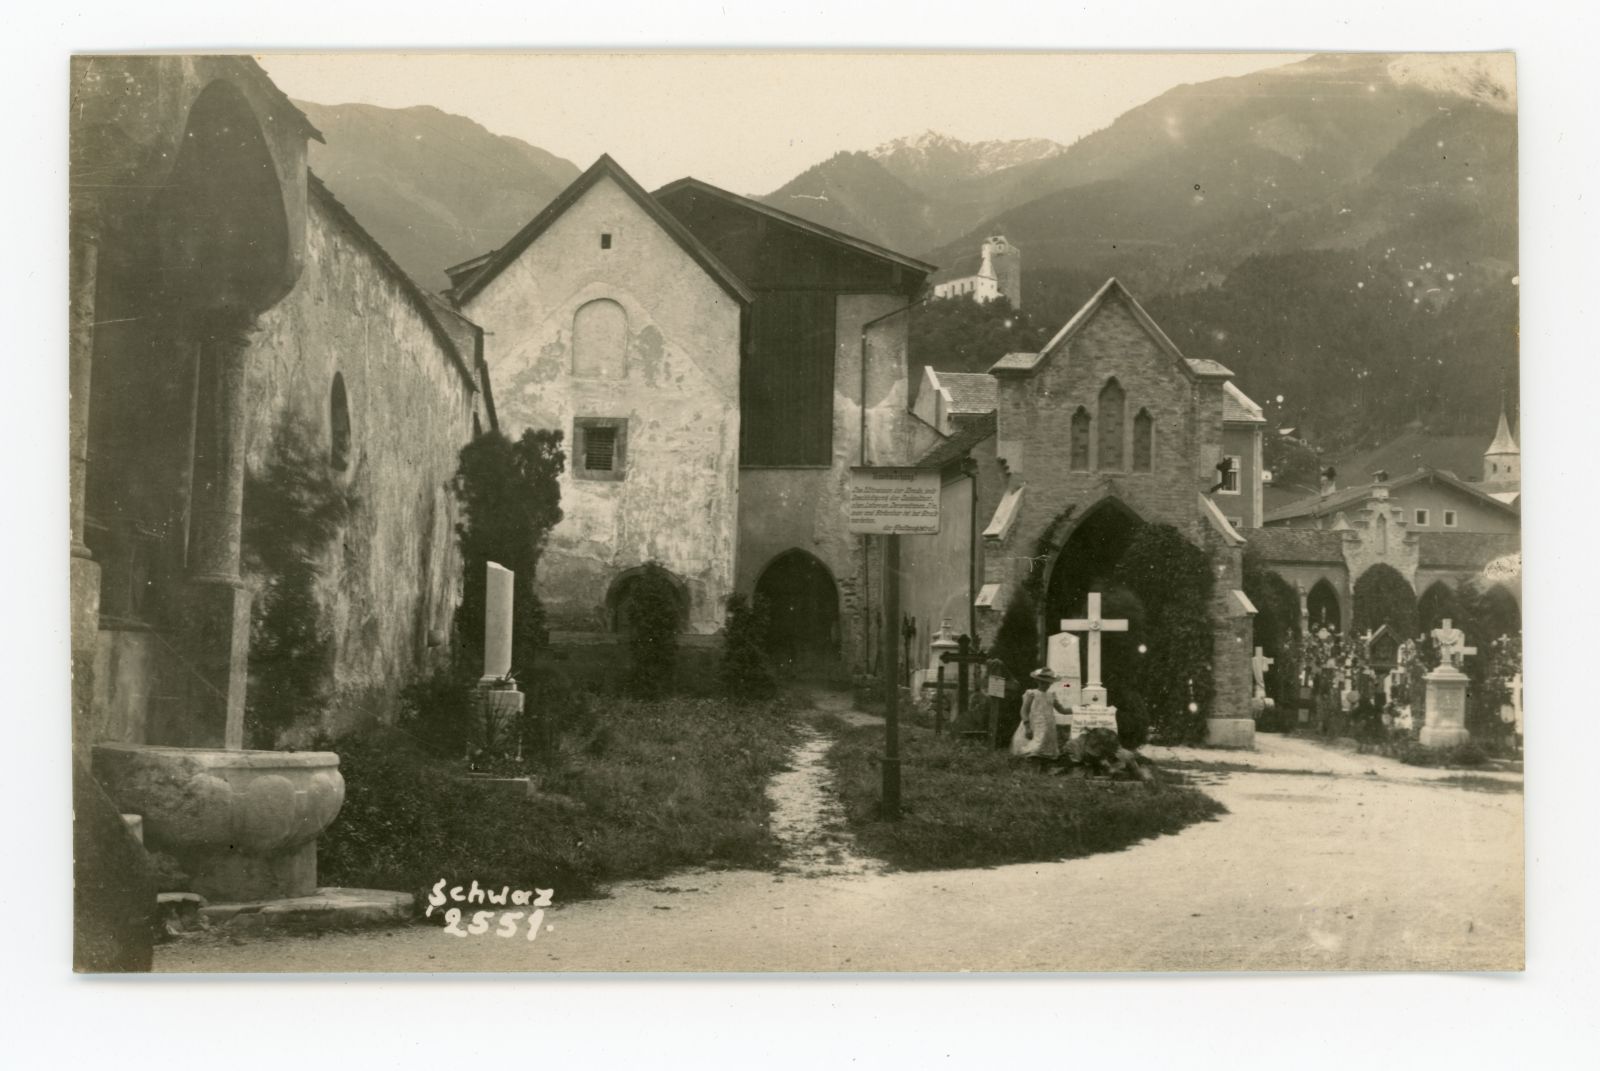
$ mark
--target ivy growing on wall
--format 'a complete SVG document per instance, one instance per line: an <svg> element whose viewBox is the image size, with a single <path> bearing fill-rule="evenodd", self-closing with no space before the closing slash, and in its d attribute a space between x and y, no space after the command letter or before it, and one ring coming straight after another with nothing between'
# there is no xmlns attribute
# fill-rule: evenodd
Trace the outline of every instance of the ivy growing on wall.
<svg viewBox="0 0 1600 1071"><path fill-rule="evenodd" d="M328 706L336 644L317 593L329 550L356 504L334 479L310 419L298 414L286 414L277 428L269 456L260 471L246 474L241 549L244 567L261 584L252 602L251 637L245 722L246 746L271 749L290 726L318 721Z"/></svg>
<svg viewBox="0 0 1600 1071"><path fill-rule="evenodd" d="M1146 524L1139 529L1116 567L1116 580L1132 591L1145 608L1144 642L1147 648L1135 684L1154 738L1163 743L1200 742L1214 701L1213 630L1210 607L1214 579L1205 553L1186 540L1172 525Z"/></svg>

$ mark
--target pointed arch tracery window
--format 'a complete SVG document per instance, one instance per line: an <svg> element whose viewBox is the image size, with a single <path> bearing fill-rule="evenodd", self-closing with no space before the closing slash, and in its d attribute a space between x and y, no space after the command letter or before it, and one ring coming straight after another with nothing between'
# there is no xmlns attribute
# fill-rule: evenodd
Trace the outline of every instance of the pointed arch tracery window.
<svg viewBox="0 0 1600 1071"><path fill-rule="evenodd" d="M1098 455L1097 468L1101 470L1120 470L1124 468L1124 421L1125 393L1114 377L1107 381L1099 395L1098 408Z"/></svg>
<svg viewBox="0 0 1600 1071"><path fill-rule="evenodd" d="M1091 417L1087 410L1081 405L1072 416L1070 426L1070 458L1069 467L1071 471L1084 472L1089 471L1090 465Z"/></svg>
<svg viewBox="0 0 1600 1071"><path fill-rule="evenodd" d="M1132 467L1135 472L1148 473L1153 471L1154 422L1147 409L1141 408L1135 418L1133 424L1133 446Z"/></svg>

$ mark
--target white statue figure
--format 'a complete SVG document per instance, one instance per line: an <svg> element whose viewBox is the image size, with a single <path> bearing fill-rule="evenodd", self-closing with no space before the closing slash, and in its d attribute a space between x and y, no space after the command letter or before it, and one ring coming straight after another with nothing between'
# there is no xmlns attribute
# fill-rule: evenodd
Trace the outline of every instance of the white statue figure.
<svg viewBox="0 0 1600 1071"><path fill-rule="evenodd" d="M1445 618L1440 627L1431 631L1431 636L1439 648L1441 664L1459 668L1464 654L1468 653L1465 636L1461 629L1453 627L1451 619Z"/></svg>
<svg viewBox="0 0 1600 1071"><path fill-rule="evenodd" d="M1265 673L1275 663L1276 659L1265 656L1263 648L1257 646L1251 661L1253 692L1253 697L1264 698L1266 694Z"/></svg>

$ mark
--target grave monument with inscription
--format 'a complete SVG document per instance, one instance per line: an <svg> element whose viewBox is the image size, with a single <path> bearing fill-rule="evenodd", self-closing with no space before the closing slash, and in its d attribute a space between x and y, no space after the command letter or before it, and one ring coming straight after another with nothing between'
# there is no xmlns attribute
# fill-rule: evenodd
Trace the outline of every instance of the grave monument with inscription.
<svg viewBox="0 0 1600 1071"><path fill-rule="evenodd" d="M1082 688L1080 702L1072 708L1068 740L1095 727L1117 731L1116 708L1107 704L1107 693L1101 680L1102 633L1109 631L1127 631L1129 623L1126 619L1106 619L1101 616L1101 592L1090 592L1088 596L1087 616L1082 619L1066 619L1061 622L1061 629L1068 633L1084 632L1087 636L1088 653L1087 664L1087 681Z"/></svg>
<svg viewBox="0 0 1600 1071"><path fill-rule="evenodd" d="M1425 725L1420 734L1420 742L1423 746L1438 748L1452 747L1467 742L1469 734L1465 726L1466 698L1469 679L1460 667L1463 657L1477 654L1476 647L1467 646L1464 633L1453 625L1449 618L1430 634L1440 650L1440 664L1425 676Z"/></svg>

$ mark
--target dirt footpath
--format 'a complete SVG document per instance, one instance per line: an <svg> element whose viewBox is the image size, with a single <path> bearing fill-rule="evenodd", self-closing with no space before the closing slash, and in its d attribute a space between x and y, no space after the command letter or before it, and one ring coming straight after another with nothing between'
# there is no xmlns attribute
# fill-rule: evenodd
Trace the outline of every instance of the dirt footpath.
<svg viewBox="0 0 1600 1071"><path fill-rule="evenodd" d="M1518 969L1523 961L1522 799L1517 778L1499 777L1495 792L1446 782L1447 774L1325 749L1308 742L1264 735L1255 754L1163 749L1157 758L1188 763L1196 780L1232 813L1117 853L1064 862L957 871L889 874L855 866L803 868L815 877L751 872L694 872L616 887L610 899L557 906L537 941L452 937L431 926L315 938L276 938L234 945L209 941L165 946L156 954L158 971L989 971Z"/></svg>

